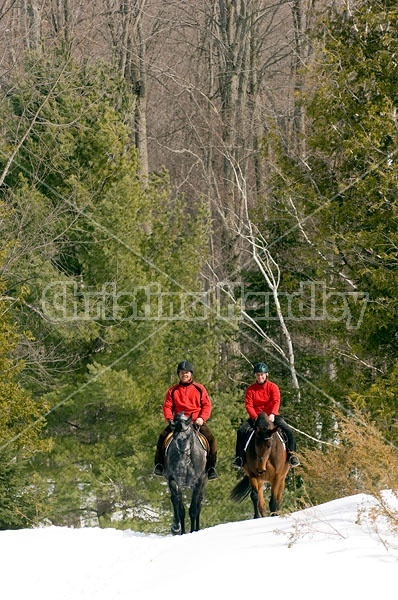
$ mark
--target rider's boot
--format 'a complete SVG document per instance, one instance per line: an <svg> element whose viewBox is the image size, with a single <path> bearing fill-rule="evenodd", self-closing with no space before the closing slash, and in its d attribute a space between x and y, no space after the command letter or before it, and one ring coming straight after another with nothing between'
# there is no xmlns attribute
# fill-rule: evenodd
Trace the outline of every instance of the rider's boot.
<svg viewBox="0 0 398 600"><path fill-rule="evenodd" d="M288 460L289 464L291 467L295 467L300 466L300 462L298 458L294 453L290 452L288 454Z"/></svg>
<svg viewBox="0 0 398 600"><path fill-rule="evenodd" d="M241 456L236 456L232 463L232 466L237 469L240 469L243 465L243 460Z"/></svg>
<svg viewBox="0 0 398 600"><path fill-rule="evenodd" d="M157 463L154 468L153 474L154 473L155 475L162 476L164 473L164 468L162 464L161 463Z"/></svg>
<svg viewBox="0 0 398 600"><path fill-rule="evenodd" d="M210 467L207 472L208 481L209 480L214 480L218 478L218 475L214 467Z"/></svg>

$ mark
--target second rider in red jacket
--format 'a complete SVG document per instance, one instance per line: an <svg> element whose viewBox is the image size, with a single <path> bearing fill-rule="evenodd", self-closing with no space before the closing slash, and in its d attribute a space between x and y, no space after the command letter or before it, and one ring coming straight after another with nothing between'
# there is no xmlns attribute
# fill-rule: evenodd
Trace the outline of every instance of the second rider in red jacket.
<svg viewBox="0 0 398 600"><path fill-rule="evenodd" d="M268 380L268 366L264 363L255 363L253 371L257 380L246 389L245 400L246 411L250 417L248 421L243 422L237 432L236 457L233 462L233 466L236 468L243 466L245 459L245 445L257 417L261 412L265 412L273 423L285 432L287 440L287 451L289 464L293 467L300 465L298 458L294 453L296 449L296 440L292 429L279 414L280 402L280 392L279 388L275 383Z"/></svg>

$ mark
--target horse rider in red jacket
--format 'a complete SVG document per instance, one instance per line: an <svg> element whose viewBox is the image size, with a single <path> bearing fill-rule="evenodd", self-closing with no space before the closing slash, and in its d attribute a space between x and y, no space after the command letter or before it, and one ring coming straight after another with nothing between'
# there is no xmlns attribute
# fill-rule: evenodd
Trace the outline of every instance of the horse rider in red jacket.
<svg viewBox="0 0 398 600"><path fill-rule="evenodd" d="M206 388L201 384L193 381L193 366L191 362L187 361L183 361L178 364L177 371L179 382L167 391L163 406L163 413L168 425L160 435L157 444L154 474L159 475L163 475L164 471L164 442L168 434L172 431L171 422L176 414L183 412L187 416L191 416L193 423L199 427L199 431L205 436L209 443L210 450L207 457L206 469L209 480L217 479L218 476L215 468L217 453L216 441L206 422L210 417L212 409L212 405Z"/></svg>
<svg viewBox="0 0 398 600"><path fill-rule="evenodd" d="M245 407L249 416L248 421L242 423L237 432L236 452L236 456L233 462L234 467L239 468L244 465L245 457L245 445L248 437L248 433L251 431L257 417L261 412L265 412L273 423L285 432L287 439L287 448L289 464L293 467L300 465L299 459L294 453L296 450L296 440L292 429L279 414L280 402L280 392L279 388L275 383L268 380L268 366L264 363L255 363L253 371L257 380L246 389L245 400Z"/></svg>

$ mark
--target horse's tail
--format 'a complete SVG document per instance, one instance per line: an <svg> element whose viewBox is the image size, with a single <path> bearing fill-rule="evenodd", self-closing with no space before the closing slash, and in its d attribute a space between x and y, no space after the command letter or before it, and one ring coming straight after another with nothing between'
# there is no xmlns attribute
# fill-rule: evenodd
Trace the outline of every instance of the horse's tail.
<svg viewBox="0 0 398 600"><path fill-rule="evenodd" d="M251 489L248 476L246 474L243 479L237 483L233 489L230 494L230 499L235 502L242 502L246 498L247 498L249 494Z"/></svg>

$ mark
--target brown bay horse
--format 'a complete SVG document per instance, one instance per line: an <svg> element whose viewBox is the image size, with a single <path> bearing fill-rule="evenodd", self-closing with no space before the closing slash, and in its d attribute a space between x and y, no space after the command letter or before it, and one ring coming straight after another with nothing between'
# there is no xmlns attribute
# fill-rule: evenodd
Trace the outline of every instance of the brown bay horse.
<svg viewBox="0 0 398 600"><path fill-rule="evenodd" d="M245 461L243 467L245 474L244 478L233 488L230 497L234 502L240 502L250 494L254 509L254 518L266 517L266 509L264 497L264 484L269 482L271 489L271 496L269 502L269 509L271 516L276 515L281 504L285 485L285 480L290 468L286 448L282 435L269 419L267 413L260 413L257 418L252 432L247 443Z"/></svg>

